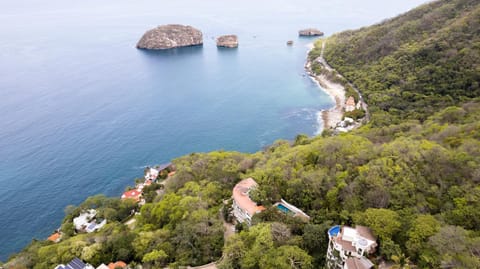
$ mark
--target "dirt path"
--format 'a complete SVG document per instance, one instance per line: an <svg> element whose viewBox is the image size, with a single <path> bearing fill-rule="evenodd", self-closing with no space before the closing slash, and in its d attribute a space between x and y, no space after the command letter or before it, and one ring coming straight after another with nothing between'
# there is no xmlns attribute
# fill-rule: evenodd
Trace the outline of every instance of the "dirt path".
<svg viewBox="0 0 480 269"><path fill-rule="evenodd" d="M225 241L230 237L235 234L235 225L234 225L223 220L224 234L224 239Z"/></svg>
<svg viewBox="0 0 480 269"><path fill-rule="evenodd" d="M356 86L349 81L344 77L337 71L338 76L345 79L347 81L348 81L348 85L353 88L356 93L358 94L360 103L362 107L362 108L365 112L365 118L367 122L370 120L370 115L368 110L368 106L363 97L361 93ZM320 55L317 59L327 70L331 72L336 70L330 66L323 56L326 45L326 41L322 41L322 47Z"/></svg>
<svg viewBox="0 0 480 269"><path fill-rule="evenodd" d="M194 267L188 267L186 268L193 269L217 269L216 262L212 262L212 263L200 266Z"/></svg>
<svg viewBox="0 0 480 269"><path fill-rule="evenodd" d="M327 110L322 110L320 114L323 121L323 129L319 129L318 134L323 130L334 128L343 120L346 97L345 86L339 83L334 82L330 80L324 75L318 75L314 74L311 68L312 61L307 61L305 67L311 77L320 87L323 90L330 96L335 103L335 106ZM320 56L313 61L320 63L328 72L336 72L339 77L347 80L332 67L327 62L324 57L324 53L327 41L323 40ZM349 82L346 84L353 88L358 95L360 104L365 113L365 118L364 123L369 121L370 117L368 106L365 102L360 92L356 86Z"/></svg>
<svg viewBox="0 0 480 269"><path fill-rule="evenodd" d="M132 231L135 227L136 218L134 217L133 217L126 222L124 224L130 228Z"/></svg>

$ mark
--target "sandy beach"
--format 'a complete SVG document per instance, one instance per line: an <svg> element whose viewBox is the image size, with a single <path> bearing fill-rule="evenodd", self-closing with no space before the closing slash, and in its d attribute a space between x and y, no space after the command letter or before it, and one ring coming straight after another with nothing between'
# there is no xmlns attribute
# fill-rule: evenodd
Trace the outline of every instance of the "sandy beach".
<svg viewBox="0 0 480 269"><path fill-rule="evenodd" d="M336 127L337 124L342 121L345 102L345 90L343 86L337 83L332 82L327 79L324 75L320 75L315 77L314 78L322 89L331 97L335 104L331 109L325 110L320 111L323 122L324 129L328 129Z"/></svg>
<svg viewBox="0 0 480 269"><path fill-rule="evenodd" d="M333 107L327 110L323 110L318 113L318 117L322 120L323 124L323 129L317 130L319 135L323 130L333 128L342 120L344 112L345 100L345 89L343 85L328 80L326 76L323 75L315 76L310 68L311 64L308 60L305 66L310 76L319 86L319 87L329 95L335 103ZM324 67L330 71L334 70L326 63L323 57L323 51L325 46L325 42L323 42L322 47L322 52L320 57L315 60L320 62ZM310 48L313 49L313 44L311 44Z"/></svg>

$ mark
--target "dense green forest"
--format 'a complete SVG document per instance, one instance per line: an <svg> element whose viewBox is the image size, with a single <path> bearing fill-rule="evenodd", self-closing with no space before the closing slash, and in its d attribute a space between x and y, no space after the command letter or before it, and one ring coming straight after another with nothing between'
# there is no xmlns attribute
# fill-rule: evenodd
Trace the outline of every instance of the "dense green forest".
<svg viewBox="0 0 480 269"><path fill-rule="evenodd" d="M329 63L359 88L374 113L373 123L378 126L398 123L404 119L415 119L424 120L443 107L457 105L480 95L480 8L476 0L437 1L420 7L403 15L374 26L353 31L342 32L329 38L324 56Z"/></svg>
<svg viewBox="0 0 480 269"><path fill-rule="evenodd" d="M294 141L281 140L254 154L231 152L194 153L174 160L176 172L157 196L154 186L146 190L148 198L131 226L123 224L137 204L99 195L91 197L78 207L68 207L62 226L65 235L59 244L36 239L21 252L11 257L5 268L51 268L60 263L66 263L76 256L95 266L121 259L133 266L142 264L144 268L176 268L187 265L199 265L218 260L218 268L324 268L328 240L326 230L334 224L365 225L371 228L378 239L377 253L371 258L375 263L386 261L398 268L480 268L480 62L480 2L468 0L443 0L424 5L400 16L370 27L339 33L327 39L325 58L348 80L359 88L369 105L371 116L369 123L351 132L334 136L325 135L311 138L299 134ZM252 227L239 226L237 233L224 240L223 218L227 219L233 186L245 177L253 177L260 186L251 194L267 208L282 198L306 212L312 218L306 223L271 208L254 216ZM108 224L96 233L74 235L72 220L82 209L97 208L101 217L108 219ZM314 57L319 51L318 47L311 52Z"/></svg>

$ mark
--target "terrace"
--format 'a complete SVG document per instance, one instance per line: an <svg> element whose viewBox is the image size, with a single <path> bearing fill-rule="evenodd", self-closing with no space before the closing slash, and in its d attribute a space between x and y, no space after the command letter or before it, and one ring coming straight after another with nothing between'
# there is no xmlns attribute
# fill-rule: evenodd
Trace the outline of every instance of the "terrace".
<svg viewBox="0 0 480 269"><path fill-rule="evenodd" d="M330 228L327 233L329 238L329 244L327 252L327 264L329 268L356 269L370 269L374 264L363 255L374 253L377 245L375 236L372 233L368 227L360 226L352 227L336 225Z"/></svg>
<svg viewBox="0 0 480 269"><path fill-rule="evenodd" d="M285 201L286 200L281 199L281 201L273 205L277 207L277 209L284 213L293 217L298 217L306 221L309 221L310 217L301 210Z"/></svg>

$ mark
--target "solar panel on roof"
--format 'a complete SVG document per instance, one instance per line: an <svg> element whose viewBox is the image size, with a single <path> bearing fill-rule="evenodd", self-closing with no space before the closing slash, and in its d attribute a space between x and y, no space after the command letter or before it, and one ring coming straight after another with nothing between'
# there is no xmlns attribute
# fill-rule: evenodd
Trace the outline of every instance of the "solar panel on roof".
<svg viewBox="0 0 480 269"><path fill-rule="evenodd" d="M84 269L82 268L86 267L85 263L79 259L78 258L74 258L67 266L71 268L72 269Z"/></svg>

